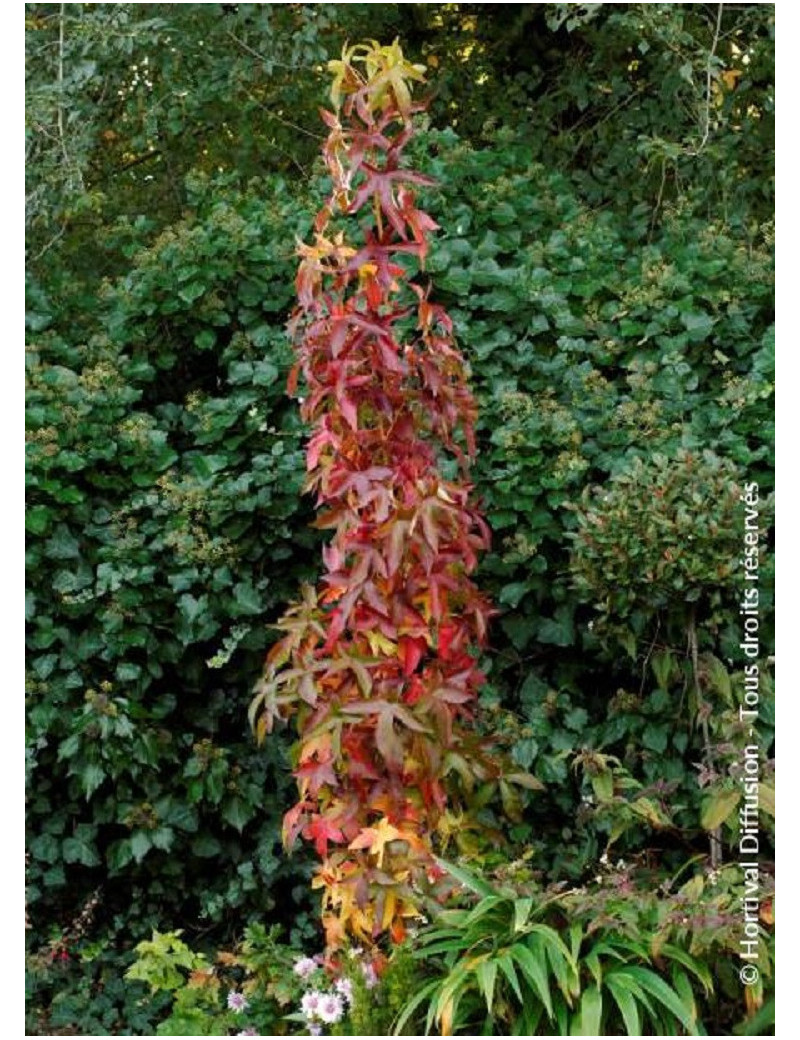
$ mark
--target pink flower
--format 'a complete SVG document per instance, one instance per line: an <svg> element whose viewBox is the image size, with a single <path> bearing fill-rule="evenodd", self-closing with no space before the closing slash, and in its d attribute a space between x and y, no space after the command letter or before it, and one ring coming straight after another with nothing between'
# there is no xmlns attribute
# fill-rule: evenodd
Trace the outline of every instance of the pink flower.
<svg viewBox="0 0 800 1040"><path fill-rule="evenodd" d="M293 969L294 973L300 978L305 981L318 969L318 965L316 959L305 956L295 961Z"/></svg>
<svg viewBox="0 0 800 1040"><path fill-rule="evenodd" d="M228 1008L238 1014L245 1010L249 1006L246 997L241 993L233 991L230 991L227 996L227 1004Z"/></svg>
<svg viewBox="0 0 800 1040"><path fill-rule="evenodd" d="M336 992L339 994L348 1005L352 1005L353 996L352 983L349 978L338 978L334 984Z"/></svg>
<svg viewBox="0 0 800 1040"><path fill-rule="evenodd" d="M322 998L319 1004L318 1015L323 1022L330 1024L339 1022L343 1016L344 1012L344 1006L342 998L337 994L326 994Z"/></svg>
<svg viewBox="0 0 800 1040"><path fill-rule="evenodd" d="M301 1002L301 1008L302 1012L307 1019L312 1019L317 1016L321 1001L325 995L315 989L303 995Z"/></svg>

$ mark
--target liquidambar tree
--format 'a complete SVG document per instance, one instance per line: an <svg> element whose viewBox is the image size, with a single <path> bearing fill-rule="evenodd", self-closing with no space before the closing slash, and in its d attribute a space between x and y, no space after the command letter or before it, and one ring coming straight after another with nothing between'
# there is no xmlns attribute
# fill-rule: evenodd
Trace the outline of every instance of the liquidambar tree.
<svg viewBox="0 0 800 1040"><path fill-rule="evenodd" d="M474 716L481 675L473 651L485 643L491 608L470 577L490 539L487 527L473 501L466 468L474 450L475 405L448 314L433 301L422 272L434 219L417 207L416 192L433 180L404 166L404 150L414 131L412 117L426 106L412 98L412 85L423 80L423 67L407 63L397 42L387 48L374 43L345 48L341 61L331 62L333 111L322 114L330 131L322 151L332 180L332 192L315 220L313 242L299 246L298 304L289 325L299 358L289 378L290 393L305 380L302 416L314 429L307 446L307 489L317 494L318 526L334 533L323 551L325 573L318 588L308 588L277 626L285 635L272 647L251 707L251 718L262 740L277 720L295 716L299 739L293 753L300 798L284 819L284 840L290 848L299 835L313 843L322 862L313 885L322 888L323 916L329 950L350 939L371 944L388 931L396 942L443 874L434 857L443 840L500 786L505 804L513 801L512 785L530 779L504 770L503 760L475 728ZM443 462L449 457L454 479L443 478Z"/></svg>

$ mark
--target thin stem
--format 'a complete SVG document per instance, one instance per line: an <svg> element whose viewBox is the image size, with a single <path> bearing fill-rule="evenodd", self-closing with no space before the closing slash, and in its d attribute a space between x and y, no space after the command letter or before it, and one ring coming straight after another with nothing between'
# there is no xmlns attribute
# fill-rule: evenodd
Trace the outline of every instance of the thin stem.
<svg viewBox="0 0 800 1040"><path fill-rule="evenodd" d="M702 136L698 147L690 154L697 156L702 152L708 142L710 131L710 115L712 91L712 66L719 40L724 3L719 3L714 34L706 65L706 81L705 102L701 117Z"/></svg>
<svg viewBox="0 0 800 1040"><path fill-rule="evenodd" d="M61 2L59 12L59 31L57 77L57 109L56 116L58 135L63 155L67 169L77 174L81 189L84 188L83 178L80 169L73 163L67 148L64 121L64 65L65 43L65 14L66 4Z"/></svg>
<svg viewBox="0 0 800 1040"><path fill-rule="evenodd" d="M714 772L715 762L711 740L707 714L704 710L705 706L699 680L699 661L697 637L695 607L692 606L689 613L688 624L688 637L692 666L692 674L698 714L702 731L706 764L709 770ZM717 826L709 834L711 866L715 870L722 864L722 848L721 826Z"/></svg>

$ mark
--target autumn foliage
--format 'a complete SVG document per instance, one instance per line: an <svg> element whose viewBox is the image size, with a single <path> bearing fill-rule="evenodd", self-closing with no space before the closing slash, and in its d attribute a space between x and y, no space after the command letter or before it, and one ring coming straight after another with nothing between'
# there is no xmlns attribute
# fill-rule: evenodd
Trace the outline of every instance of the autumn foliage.
<svg viewBox="0 0 800 1040"><path fill-rule="evenodd" d="M441 875L433 854L459 824L469 795L524 778L501 776L501 764L474 727L475 700L483 678L469 649L484 645L491 606L470 578L490 534L473 501L465 469L474 450L475 405L449 317L420 279L434 220L417 206L416 191L433 181L405 167L402 154L413 132L412 116L426 106L412 98L411 84L424 78L421 66L409 64L396 44L351 46L333 63L332 112L322 112L330 132L322 152L333 182L330 196L315 220L313 242L299 246L298 305L289 324L298 359L290 378L290 393L303 377L302 417L314 428L307 447L307 489L315 494L320 513L316 525L333 533L323 552L325 575L279 622L282 638L272 647L250 711L259 739L271 731L275 720L295 715L299 738L293 757L300 798L284 820L284 840L289 847L302 835L323 860L314 884L323 889L323 917L330 949L350 938L369 943L387 931L399 941L422 896ZM449 455L456 479L442 476L442 463Z"/></svg>

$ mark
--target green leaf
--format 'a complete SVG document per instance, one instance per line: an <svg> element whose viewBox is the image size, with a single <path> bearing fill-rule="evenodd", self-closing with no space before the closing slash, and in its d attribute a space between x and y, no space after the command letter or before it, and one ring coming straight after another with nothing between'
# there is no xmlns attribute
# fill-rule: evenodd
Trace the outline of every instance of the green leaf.
<svg viewBox="0 0 800 1040"><path fill-rule="evenodd" d="M502 588L499 595L499 602L515 609L524 596L532 587L531 583L526 581L509 583Z"/></svg>
<svg viewBox="0 0 800 1040"><path fill-rule="evenodd" d="M37 860L48 864L52 864L58 861L61 853L61 844L56 837L50 834L40 834L33 838L28 844L28 848L32 856Z"/></svg>
<svg viewBox="0 0 800 1040"><path fill-rule="evenodd" d="M510 948L509 954L515 960L534 991L538 994L547 1012L548 1018L553 1019L553 1006L549 983L546 957L539 960L528 946L517 943Z"/></svg>
<svg viewBox="0 0 800 1040"><path fill-rule="evenodd" d="M44 680L48 679L55 669L58 662L58 655L54 654L49 654L34 658L32 665L33 671L40 680Z"/></svg>
<svg viewBox="0 0 800 1040"><path fill-rule="evenodd" d="M494 996L495 985L498 968L497 962L491 958L480 962L475 969L477 979L486 1001L487 1011L491 1016Z"/></svg>
<svg viewBox="0 0 800 1040"><path fill-rule="evenodd" d="M500 956L497 961L499 969L503 972L510 984L521 1005L525 1002L522 993L512 957L510 951Z"/></svg>
<svg viewBox="0 0 800 1040"><path fill-rule="evenodd" d="M98 763L88 763L82 769L80 773L80 780L87 802L94 792L102 783L105 777L105 771Z"/></svg>
<svg viewBox="0 0 800 1040"><path fill-rule="evenodd" d="M78 863L88 867L98 866L101 862L96 850L95 843L96 828L86 824L78 824L73 835L64 839L62 847L63 860L67 863Z"/></svg>
<svg viewBox="0 0 800 1040"><path fill-rule="evenodd" d="M668 743L669 733L666 725L662 723L651 723L646 726L642 735L642 742L645 747L658 753L664 752Z"/></svg>
<svg viewBox="0 0 800 1040"><path fill-rule="evenodd" d="M41 535L46 531L50 524L51 517L55 514L46 506L35 506L26 510L25 517L25 523L26 531L35 535Z"/></svg>
<svg viewBox="0 0 800 1040"><path fill-rule="evenodd" d="M165 826L160 826L149 833L152 846L167 852L171 848L174 840L174 832L171 827Z"/></svg>
<svg viewBox="0 0 800 1040"><path fill-rule="evenodd" d="M438 865L458 881L463 886L477 895L484 898L491 897L495 895L494 891L488 883L475 876L463 868L437 857L436 861Z"/></svg>
<svg viewBox="0 0 800 1040"><path fill-rule="evenodd" d="M142 670L141 666L130 662L121 662L116 669L116 678L121 682L133 682L141 676Z"/></svg>
<svg viewBox="0 0 800 1040"><path fill-rule="evenodd" d="M681 1023L690 1035L698 1035L696 1023L691 1013L685 1006L675 991L653 972L648 969L629 964L625 969L626 974L637 981L640 985L673 1014L677 1020Z"/></svg>
<svg viewBox="0 0 800 1040"><path fill-rule="evenodd" d="M153 843L149 832L139 829L135 829L131 835L130 840L130 848L133 856L137 863L141 862L152 847Z"/></svg>
<svg viewBox="0 0 800 1040"><path fill-rule="evenodd" d="M583 991L580 1006L580 1031L578 1035L596 1037L603 1035L601 1031L603 1004L602 992L597 985L592 985Z"/></svg>
<svg viewBox="0 0 800 1040"><path fill-rule="evenodd" d="M261 595L254 587L251 583L246 581L235 584L233 591L236 603L238 609L237 613L244 615L255 615L260 614L263 610Z"/></svg>
<svg viewBox="0 0 800 1040"><path fill-rule="evenodd" d="M212 329L204 329L194 337L194 344L201 350L210 350L216 345L216 332Z"/></svg>
<svg viewBox="0 0 800 1040"><path fill-rule="evenodd" d="M257 386L267 386L271 385L278 379L280 374L278 368L270 361L265 359L259 362L254 366L253 383Z"/></svg>
<svg viewBox="0 0 800 1040"><path fill-rule="evenodd" d="M626 1035L638 1037L642 1035L641 1026L641 1019L637 1003L630 991L624 985L620 985L613 970L606 974L604 984L611 994L621 1013L626 1030Z"/></svg>
<svg viewBox="0 0 800 1040"><path fill-rule="evenodd" d="M701 826L707 831L712 831L721 825L733 814L741 799L741 791L737 789L719 789L709 794L703 801L701 816Z"/></svg>
<svg viewBox="0 0 800 1040"><path fill-rule="evenodd" d="M60 524L55 529L50 539L46 542L45 552L48 557L59 560L68 560L81 559L81 550L79 542L66 525Z"/></svg>
<svg viewBox="0 0 800 1040"><path fill-rule="evenodd" d="M518 932L522 930L529 920L531 912L533 908L534 901L533 897L524 897L514 900L514 931Z"/></svg>
<svg viewBox="0 0 800 1040"><path fill-rule="evenodd" d="M707 338L716 321L710 315L700 312L690 312L681 314L681 320L689 335L689 338L694 341L701 341Z"/></svg>
<svg viewBox="0 0 800 1040"><path fill-rule="evenodd" d="M221 814L224 820L238 831L241 832L253 815L253 807L247 804L242 798L234 796L225 800L222 804L221 809Z"/></svg>
<svg viewBox="0 0 800 1040"><path fill-rule="evenodd" d="M606 803L612 801L614 794L614 781L612 771L605 769L600 772L591 776L590 780L593 791L599 803Z"/></svg>

